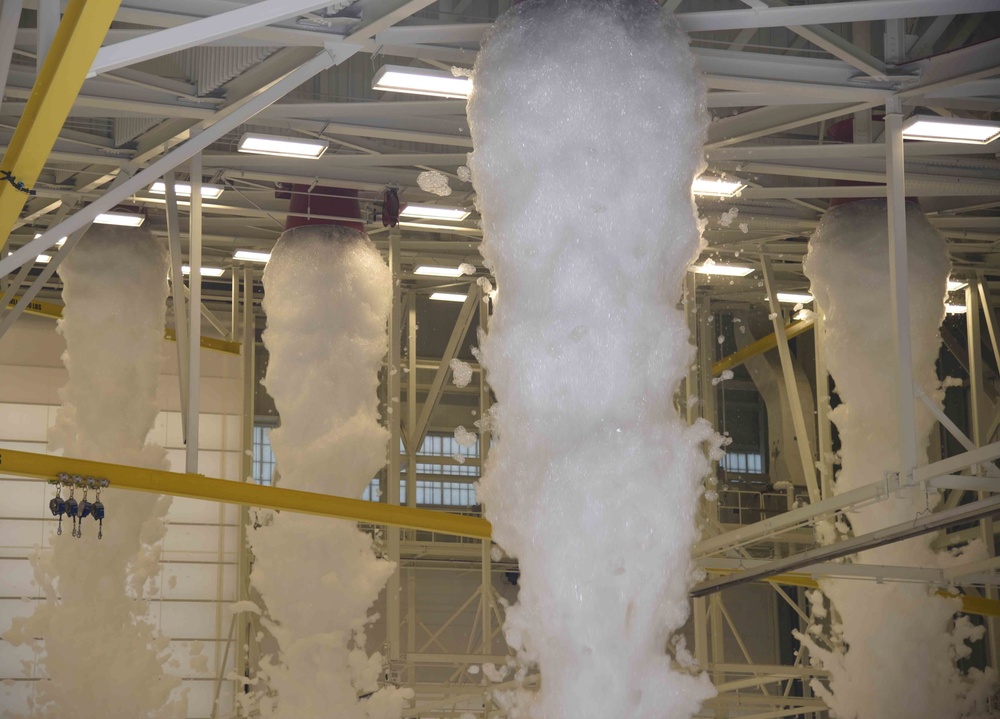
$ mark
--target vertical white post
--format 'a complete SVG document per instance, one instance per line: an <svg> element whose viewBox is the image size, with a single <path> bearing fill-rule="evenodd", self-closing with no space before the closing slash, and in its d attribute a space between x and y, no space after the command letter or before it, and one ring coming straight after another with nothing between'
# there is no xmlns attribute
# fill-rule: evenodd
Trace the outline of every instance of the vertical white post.
<svg viewBox="0 0 1000 719"><path fill-rule="evenodd" d="M914 393L910 326L909 281L906 229L904 158L902 131L903 118L900 99L893 97L886 104L887 190L891 306L898 380L896 386L900 456L900 479L908 482L917 463L916 436L914 420Z"/></svg>
<svg viewBox="0 0 1000 719"><path fill-rule="evenodd" d="M237 335L239 331L239 277L237 273L237 266L232 264L230 270L231 282L231 320L229 338L232 341L237 341Z"/></svg>
<svg viewBox="0 0 1000 719"><path fill-rule="evenodd" d="M234 266L232 275L234 284L238 283L240 272L243 280L242 338L241 343L242 375L241 482L252 481L253 469L253 444L255 409L255 349L256 325L253 304L253 269L245 266L238 270ZM247 527L249 523L249 508L241 504L240 509L237 579L237 601L250 599L249 586L250 558L247 543ZM249 651L244 648L250 641L250 627L247 613L237 615L236 671L241 676L249 676Z"/></svg>
<svg viewBox="0 0 1000 719"><path fill-rule="evenodd" d="M688 272L685 281L686 313L688 328L691 336L695 341L698 345L698 319L696 295L696 281L694 273ZM698 415L697 405L690 399L699 395L698 384L698 365L694 363L688 367L685 384L686 396L682 398L686 408L686 417L689 424L693 424Z"/></svg>
<svg viewBox="0 0 1000 719"><path fill-rule="evenodd" d="M979 279L970 281L966 288L966 312L971 404L970 410L971 438L976 447L983 446L984 441L986 413L983 408L985 400L983 370ZM997 623L995 617L986 617L988 633L987 652L990 666L997 667L997 661L1000 654L1000 638L997 634ZM988 556L995 556L994 520L990 517L980 521L980 531ZM987 588L987 598L997 599L996 588ZM985 493L979 491L978 495L981 500L986 497Z"/></svg>
<svg viewBox="0 0 1000 719"><path fill-rule="evenodd" d="M819 486L817 482L815 464L809 443L809 438L796 379L783 318L777 296L777 289L774 279L770 261L767 257L762 257L762 268L772 321L777 344L782 372L796 436L796 444L811 504L820 501Z"/></svg>
<svg viewBox="0 0 1000 719"><path fill-rule="evenodd" d="M185 442L187 441L188 371L188 319L182 267L182 252L180 244L180 229L179 216L173 170L164 174L167 228L170 257L170 272L177 357L181 409L182 431Z"/></svg>
<svg viewBox="0 0 1000 719"><path fill-rule="evenodd" d="M37 21L36 71L39 75L57 31L60 20L60 0L38 0L37 7Z"/></svg>
<svg viewBox="0 0 1000 719"><path fill-rule="evenodd" d="M824 355L825 329L823 310L814 300L814 322L813 333L815 345L815 369L817 393L817 428L818 460L820 472L820 492L822 500L832 496L833 477L832 448L832 428L829 416L830 409L829 378Z"/></svg>
<svg viewBox="0 0 1000 719"><path fill-rule="evenodd" d="M190 230L189 235L190 295L189 316L190 340L188 344L188 390L187 413L186 458L186 472L191 473L198 473L199 421L201 306L202 218L202 201L201 197L202 177L202 159L200 151L191 160Z"/></svg>
<svg viewBox="0 0 1000 719"><path fill-rule="evenodd" d="M407 419L406 424L409 434L407 458L407 488L405 500L408 507L416 507L416 455L419 448L415 443L414 433L417 421L417 293L411 293L408 308L407 360L408 364L407 383ZM416 653L416 593L417 571L414 567L409 569L407 580L407 653ZM408 659L408 682L415 685L416 680L415 665Z"/></svg>
<svg viewBox="0 0 1000 719"><path fill-rule="evenodd" d="M492 544L490 540L483 540L481 550L481 609L482 651L483 655L492 653L492 603L493 599L492 576ZM485 424L485 414L490 406L489 389L486 382L485 368L480 364L479 381L479 415L481 424ZM488 294L484 292L481 296L479 306L479 322L480 332L488 332L490 301ZM489 431L483 429L480 433L480 473L482 473L488 453L491 436Z"/></svg>
<svg viewBox="0 0 1000 719"><path fill-rule="evenodd" d="M401 295L399 284L400 274L400 234L398 228L390 230L389 264L392 280L392 300L388 324L389 340L389 353L387 367L387 380L386 407L388 427L390 432L388 454L386 498L389 505L400 505L400 421L401 417L400 396L401 349L400 345ZM397 661L401 658L400 643L400 532L398 527L387 527L387 550L390 561L396 562L396 568L386 586L387 612L387 637L390 660ZM415 477L408 477L407 487L415 483Z"/></svg>

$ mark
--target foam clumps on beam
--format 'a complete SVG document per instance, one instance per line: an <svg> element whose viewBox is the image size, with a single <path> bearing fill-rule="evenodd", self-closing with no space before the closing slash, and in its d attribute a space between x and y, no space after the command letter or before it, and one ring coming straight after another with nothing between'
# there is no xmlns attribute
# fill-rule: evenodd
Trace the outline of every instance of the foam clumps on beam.
<svg viewBox="0 0 1000 719"><path fill-rule="evenodd" d="M391 280L389 269L366 234L338 226L304 226L285 232L275 246L264 274L264 308L269 321L263 337L270 354L265 384L281 416L281 427L270 432L282 488L358 498L385 462L389 432L379 424L377 393L378 372L386 352ZM276 640L280 651L262 659L259 676L261 687L249 695L243 706L271 719L330 716L346 719L389 719L399 717L411 691L378 685L383 666L382 656L366 652L366 628L373 619L368 612L395 566L374 556L371 537L352 522L284 513L267 513L263 525L249 536L256 558L250 580L265 604L263 623Z"/></svg>
<svg viewBox="0 0 1000 719"><path fill-rule="evenodd" d="M34 646L36 637L42 637L35 674L48 680L34 682L28 716L41 718L104 719L110 710L117 715L153 719L181 719L187 716L186 689L180 688L180 677L167 674L169 639L161 635L149 613L149 598L157 592L161 546L170 497L111 488L101 494L108 513L103 522L103 538L99 542L97 522L83 518L80 538L71 537L68 526L31 560L43 599L30 617L16 619L4 639L12 644ZM168 259L164 245L145 229L93 226L60 266L65 308L57 330L65 339L68 382L60 391L62 402L50 434L50 450L77 458L167 470L165 449L145 442L155 423L167 292Z"/></svg>
<svg viewBox="0 0 1000 719"><path fill-rule="evenodd" d="M482 255L504 289L480 350L488 381L499 399L490 417L500 442L491 451L479 489L497 542L520 563L519 599L508 611L504 632L517 657L513 679L518 683L536 666L542 678L539 692L518 688L493 694L510 717L688 719L715 690L675 634L688 619L692 545L698 537L695 520L702 479L710 472L709 455L720 457L717 434L704 421L688 427L673 408L673 396L695 355L680 302L686 267L697 258L701 240L690 186L703 167L702 149L707 123L705 94L683 31L656 3L625 0L529 0L513 7L488 33L476 63L468 113L475 151L469 160L484 232Z"/></svg>
<svg viewBox="0 0 1000 719"><path fill-rule="evenodd" d="M831 620L818 593L811 594L814 624L808 635L795 633L809 650L811 659L831 672L828 683L813 679L813 688L836 716L860 719L953 719L977 715L996 686L996 673L972 670L964 676L955 663L971 653L969 642L982 638L984 627L974 627L967 618L953 619L961 606L958 599L938 596L935 587L916 583L821 579L819 584L835 611ZM897 385L892 307L889 282L889 243L885 200L867 200L834 207L825 215L812 238L803 267L824 320L823 352L841 402L830 414L841 439L841 469L836 477L835 494L880 480L886 472L898 471L901 460L895 389ZM944 301L950 266L945 241L914 202L906 203L912 363L914 384L940 405L945 395L935 370L941 341L939 329L945 315ZM941 497L915 486L875 504L854 510L847 517L855 536L911 520L934 509ZM961 556L933 551L931 534L865 551L858 560L870 565L945 567L983 559L981 543L972 543ZM920 401L914 414L919 466L927 463L929 441L936 419ZM850 528L843 521L820 523L818 534L821 542L830 543Z"/></svg>

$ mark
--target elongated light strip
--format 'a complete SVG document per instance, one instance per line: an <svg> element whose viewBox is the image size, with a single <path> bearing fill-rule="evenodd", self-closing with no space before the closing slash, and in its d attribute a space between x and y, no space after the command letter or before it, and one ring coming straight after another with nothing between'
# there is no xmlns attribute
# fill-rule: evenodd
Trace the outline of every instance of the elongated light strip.
<svg viewBox="0 0 1000 719"><path fill-rule="evenodd" d="M463 275L463 271L459 268L455 268L431 266L419 266L414 270L414 274L431 276L455 278Z"/></svg>
<svg viewBox="0 0 1000 719"><path fill-rule="evenodd" d="M747 185L739 181L734 181L724 180L720 178L706 177L703 176L695 179L692 184L692 190L693 194L701 196L732 197L742 191Z"/></svg>
<svg viewBox="0 0 1000 719"><path fill-rule="evenodd" d="M137 227L141 226L146 218L142 215L138 214L110 212L100 214L95 218L94 223L120 226Z"/></svg>
<svg viewBox="0 0 1000 719"><path fill-rule="evenodd" d="M293 138L281 136L275 136L256 133L246 133L242 137L237 148L239 152L286 157L316 159L323 155L328 147L328 142L320 140Z"/></svg>
<svg viewBox="0 0 1000 719"><path fill-rule="evenodd" d="M914 115L904 123L902 131L904 139L946 142L964 144L988 144L1000 137L1000 122L993 122L931 116Z"/></svg>
<svg viewBox="0 0 1000 719"><path fill-rule="evenodd" d="M812 295L803 293L798 293L778 292L777 297L779 302L793 304L806 304L811 303L814 299Z"/></svg>
<svg viewBox="0 0 1000 719"><path fill-rule="evenodd" d="M219 277L223 275L226 270L223 268L203 267L199 270L202 276L213 277ZM191 270L190 266L182 265L182 274L189 275Z"/></svg>
<svg viewBox="0 0 1000 719"><path fill-rule="evenodd" d="M435 292L430 295L430 299L434 300L456 302L465 302L467 295L463 294L439 292Z"/></svg>
<svg viewBox="0 0 1000 719"><path fill-rule="evenodd" d="M961 305L948 303L945 307L947 314L965 314L967 311L967 305Z"/></svg>
<svg viewBox="0 0 1000 719"><path fill-rule="evenodd" d="M233 255L234 260L252 262L267 263L270 258L270 253L266 252L243 250L237 250Z"/></svg>
<svg viewBox="0 0 1000 719"><path fill-rule="evenodd" d="M467 99L472 88L472 81L470 77L454 76L452 72L394 65L384 65L375 75L372 82L372 89L377 90L459 99Z"/></svg>
<svg viewBox="0 0 1000 719"><path fill-rule="evenodd" d="M200 191L202 198L207 199L218 199L221 195L225 188L219 185L203 184ZM190 183L175 182L174 187L177 195L183 197L190 197L192 192ZM161 195L165 195L165 183L161 181L153 183L149 188L151 193Z"/></svg>
<svg viewBox="0 0 1000 719"><path fill-rule="evenodd" d="M458 208L442 207L430 205L425 205L409 204L400 213L400 217L409 217L421 219L447 220L460 221L466 219L471 213L469 211Z"/></svg>
<svg viewBox="0 0 1000 719"><path fill-rule="evenodd" d="M433 231L440 230L446 230L456 232L480 233L479 228L474 228L455 225L456 226L416 222L402 221L398 223L400 227L404 227L417 230Z"/></svg>
<svg viewBox="0 0 1000 719"><path fill-rule="evenodd" d="M709 260L700 265L693 265L689 269L694 272L700 274L723 276L742 277L748 275L754 271L754 268L750 267L736 265L718 264L713 261Z"/></svg>
<svg viewBox="0 0 1000 719"><path fill-rule="evenodd" d="M964 288L968 285L968 281L956 280L949 278L947 282L947 291L950 292L956 291Z"/></svg>

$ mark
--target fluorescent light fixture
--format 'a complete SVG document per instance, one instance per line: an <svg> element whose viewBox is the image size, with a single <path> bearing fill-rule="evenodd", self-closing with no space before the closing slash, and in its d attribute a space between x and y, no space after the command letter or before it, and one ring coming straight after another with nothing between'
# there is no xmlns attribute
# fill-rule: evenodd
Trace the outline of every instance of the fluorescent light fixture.
<svg viewBox="0 0 1000 719"><path fill-rule="evenodd" d="M750 267L734 265L718 264L711 260L707 260L706 262L700 265L695 265L690 268L691 271L701 274L723 276L742 277L748 275L754 271L754 268Z"/></svg>
<svg viewBox="0 0 1000 719"><path fill-rule="evenodd" d="M949 303L945 305L946 313L949 314L964 314L967 312L967 308L965 305L961 305Z"/></svg>
<svg viewBox="0 0 1000 719"><path fill-rule="evenodd" d="M225 188L219 185L203 184L200 191L202 199L218 199L221 195ZM183 197L190 197L192 192L190 183L175 182L174 187L177 195ZM153 183L150 187L150 191L154 194L165 195L165 183L161 181Z"/></svg>
<svg viewBox="0 0 1000 719"><path fill-rule="evenodd" d="M902 131L903 137L907 139L946 142L966 144L987 144L1000 137L1000 122L970 120L932 116L914 115L904 123Z"/></svg>
<svg viewBox="0 0 1000 719"><path fill-rule="evenodd" d="M66 240L67 242L67 237L61 237L56 243L56 247L60 247L65 244ZM34 239L37 239L42 236L39 232L34 235Z"/></svg>
<svg viewBox="0 0 1000 719"><path fill-rule="evenodd" d="M473 228L455 225L443 225L430 223L412 222L402 221L398 223L400 227L404 227L419 230L433 231L442 230L477 233L481 231L477 228Z"/></svg>
<svg viewBox="0 0 1000 719"><path fill-rule="evenodd" d="M264 263L268 262L270 258L270 253L266 252L243 250L237 250L234 254L234 260Z"/></svg>
<svg viewBox="0 0 1000 719"><path fill-rule="evenodd" d="M968 285L968 281L956 280L949 278L947 282L947 291L950 292L956 291L964 288Z"/></svg>
<svg viewBox="0 0 1000 719"><path fill-rule="evenodd" d="M425 205L409 204L400 213L400 217L410 217L422 219L447 220L460 221L466 219L471 213L469 211L458 208L441 207L430 205Z"/></svg>
<svg viewBox="0 0 1000 719"><path fill-rule="evenodd" d="M436 292L430 295L430 299L434 300L456 302L463 302L467 299L467 295L463 294Z"/></svg>
<svg viewBox="0 0 1000 719"><path fill-rule="evenodd" d="M246 153L298 158L316 159L323 155L329 144L323 140L295 138L254 133L247 133L242 136L238 146L238 151Z"/></svg>
<svg viewBox="0 0 1000 719"><path fill-rule="evenodd" d="M202 267L200 271L202 276L213 277L219 277L223 275L226 269L222 268ZM191 270L190 266L182 265L182 274L189 275Z"/></svg>
<svg viewBox="0 0 1000 719"><path fill-rule="evenodd" d="M696 195L722 197L733 197L744 189L747 185L739 181L725 180L721 178L706 177L702 176L694 180L692 186L692 192Z"/></svg>
<svg viewBox="0 0 1000 719"><path fill-rule="evenodd" d="M394 65L384 65L376 74L372 82L372 89L386 91L448 98L467 99L473 86L471 77L455 76L449 71L418 68Z"/></svg>
<svg viewBox="0 0 1000 719"><path fill-rule="evenodd" d="M442 277L456 278L463 275L462 269L454 268L430 266L418 266L413 273L417 275L424 275Z"/></svg>
<svg viewBox="0 0 1000 719"><path fill-rule="evenodd" d="M36 257L36 263L47 264L51 261L52 257L46 254L41 254Z"/></svg>
<svg viewBox="0 0 1000 719"><path fill-rule="evenodd" d="M99 214L95 219L94 223L120 226L137 227L141 226L146 218L142 215L138 214L126 213L111 212Z"/></svg>
<svg viewBox="0 0 1000 719"><path fill-rule="evenodd" d="M806 304L811 303L814 299L812 295L803 293L797 293L777 292L777 298L779 302L793 304Z"/></svg>

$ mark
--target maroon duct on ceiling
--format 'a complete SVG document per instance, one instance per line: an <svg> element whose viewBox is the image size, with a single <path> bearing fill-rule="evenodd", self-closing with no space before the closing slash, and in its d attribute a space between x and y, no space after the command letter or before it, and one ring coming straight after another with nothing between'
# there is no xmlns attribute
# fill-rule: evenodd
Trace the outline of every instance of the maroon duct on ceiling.
<svg viewBox="0 0 1000 719"><path fill-rule="evenodd" d="M290 198L289 212L294 214L287 215L285 227L286 230L305 225L337 225L365 232L365 226L361 218L361 213L357 190L333 187L317 186L310 189L310 185L296 184L292 185L280 185L275 197L280 199Z"/></svg>

